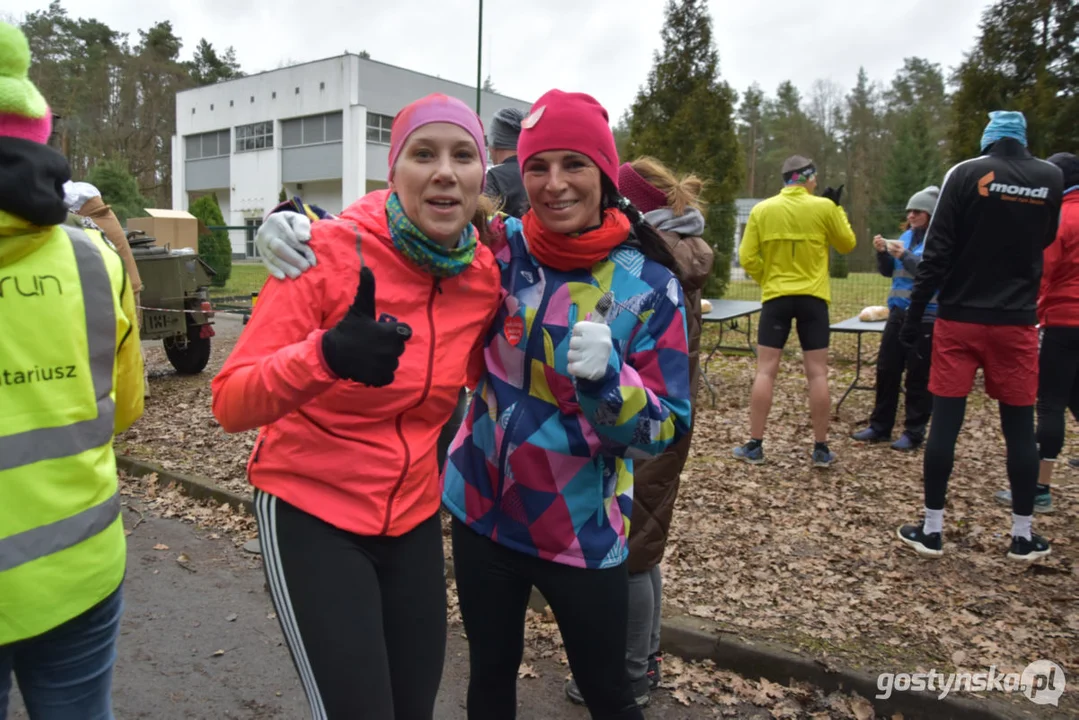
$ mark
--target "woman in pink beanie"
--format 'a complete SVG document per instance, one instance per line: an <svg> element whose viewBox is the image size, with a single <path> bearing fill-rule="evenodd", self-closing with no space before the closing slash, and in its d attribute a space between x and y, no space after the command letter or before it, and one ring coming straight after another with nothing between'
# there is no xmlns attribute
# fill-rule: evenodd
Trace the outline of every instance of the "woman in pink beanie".
<svg viewBox="0 0 1079 720"><path fill-rule="evenodd" d="M483 370L465 422L451 446L444 473L442 502L451 514L455 577L471 657L467 709L469 720L509 720L516 716L516 673L523 655L524 618L531 587L538 587L555 614L580 693L593 718L637 720L643 717L625 669L628 577L626 562L635 460L660 454L689 431L691 415L685 308L675 260L664 241L618 189L618 155L606 110L590 95L552 90L538 99L523 122L517 149L530 208L524 217L493 221L495 259L501 272L502 302L485 337Z"/></svg>
<svg viewBox="0 0 1079 720"><path fill-rule="evenodd" d="M500 295L498 270L492 252L479 241L489 211L479 205L485 174L483 128L477 115L460 100L433 94L406 107L393 121L388 172L390 189L366 194L339 215L306 227L320 262L296 280L268 279L246 329L212 385L214 415L228 433L261 428L248 466L266 572L277 614L315 718L425 720L431 719L442 672L446 639L446 600L436 445L441 429L453 412L462 386L476 383L482 361L479 349ZM293 214L284 224L291 229L307 218Z"/></svg>

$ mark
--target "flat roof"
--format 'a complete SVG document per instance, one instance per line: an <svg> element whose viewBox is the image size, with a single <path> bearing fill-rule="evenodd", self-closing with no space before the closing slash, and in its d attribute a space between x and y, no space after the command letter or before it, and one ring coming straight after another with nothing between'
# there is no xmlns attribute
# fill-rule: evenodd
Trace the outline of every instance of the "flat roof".
<svg viewBox="0 0 1079 720"><path fill-rule="evenodd" d="M475 90L475 86L465 84L412 69L394 65L369 58L365 58L355 53L347 52L339 55L303 62L283 67L245 75L241 77L220 81L211 85L199 86L178 91L177 95L200 90L206 87L214 87L232 82L237 82L262 75L269 74L317 63L348 57L356 57L362 62L376 64L444 82L450 83L469 90ZM520 99L497 92L483 91L493 95L529 105L531 101Z"/></svg>

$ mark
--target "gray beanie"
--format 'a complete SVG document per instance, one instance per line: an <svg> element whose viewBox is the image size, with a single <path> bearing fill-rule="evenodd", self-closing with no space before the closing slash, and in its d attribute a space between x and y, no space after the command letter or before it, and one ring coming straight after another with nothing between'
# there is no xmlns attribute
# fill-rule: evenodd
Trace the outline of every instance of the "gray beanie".
<svg viewBox="0 0 1079 720"><path fill-rule="evenodd" d="M816 172L815 163L810 159L799 155L795 155L786 159L783 164L781 172L784 182L787 184L807 182Z"/></svg>
<svg viewBox="0 0 1079 720"><path fill-rule="evenodd" d="M493 149L509 149L516 150L519 136L522 128L521 124L526 115L524 111L514 108L504 108L495 113L491 122L490 139L489 145Z"/></svg>
<svg viewBox="0 0 1079 720"><path fill-rule="evenodd" d="M912 195L908 202L906 209L911 210L923 211L932 216L934 214L940 191L939 187L935 186L930 186Z"/></svg>

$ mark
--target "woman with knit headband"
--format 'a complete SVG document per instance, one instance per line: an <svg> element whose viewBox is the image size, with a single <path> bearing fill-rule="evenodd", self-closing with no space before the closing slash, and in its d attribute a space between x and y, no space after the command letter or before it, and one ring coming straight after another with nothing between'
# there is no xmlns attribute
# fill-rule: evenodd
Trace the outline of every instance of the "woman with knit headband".
<svg viewBox="0 0 1079 720"><path fill-rule="evenodd" d="M228 433L261 427L248 467L268 581L280 623L316 719L430 720L442 672L446 637L446 606L436 442L470 373L473 385L482 366L481 343L500 295L498 270L491 251L477 239L486 229L486 209L478 207L485 177L484 132L479 118L462 101L434 94L407 106L393 121L389 159L389 190L369 193L336 217L318 222L311 230L311 248L320 262L294 281L268 280L246 329L213 385L213 413Z"/></svg>
<svg viewBox="0 0 1079 720"><path fill-rule="evenodd" d="M525 611L533 585L541 592L555 614L578 688L594 719L642 718L625 668L628 595L627 544L633 500L633 461L661 453L689 431L691 416L685 309L674 257L660 236L618 191L618 157L606 110L589 95L553 90L540 97L523 123L517 151L531 209L521 218L494 222L494 251L501 273L503 300L484 342L485 367L465 422L451 446L444 474L443 502L454 517L452 531L455 578L470 651L468 718L506 720L515 718L517 670L523 655ZM286 241L303 242L303 232Z"/></svg>

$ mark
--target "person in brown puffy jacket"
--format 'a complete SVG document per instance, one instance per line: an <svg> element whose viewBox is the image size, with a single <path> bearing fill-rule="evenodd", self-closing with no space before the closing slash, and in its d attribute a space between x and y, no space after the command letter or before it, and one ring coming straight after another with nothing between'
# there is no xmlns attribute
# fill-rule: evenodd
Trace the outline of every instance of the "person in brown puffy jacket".
<svg viewBox="0 0 1079 720"><path fill-rule="evenodd" d="M142 283L134 257L121 224L109 205L104 202L98 189L90 183L69 181L64 184L65 202L70 212L84 218L88 218L105 236L115 247L122 260L128 275L137 306L142 288Z"/></svg>
<svg viewBox="0 0 1079 720"><path fill-rule="evenodd" d="M638 705L646 705L659 680L662 581L660 565L665 549L682 471L688 457L692 436L691 431L661 455L634 465L634 498L629 537L629 608L626 664ZM702 289L712 271L714 260L713 249L701 238L705 223L700 196L704 183L694 175L678 177L658 160L645 156L620 166L618 179L620 192L637 207L668 244L680 267L685 299L691 386L690 397L695 399L700 384L699 355L702 324ZM567 695L576 702L583 702L572 680L567 687Z"/></svg>
<svg viewBox="0 0 1079 720"><path fill-rule="evenodd" d="M137 321L141 328L142 317L141 294L143 286L137 265L123 227L109 205L104 202L100 192L92 183L69 181L63 185L64 201L72 218L81 225L91 227L100 231L115 248L122 260L130 283L136 310ZM150 388L148 380L148 369L144 359L143 367L144 379L144 398L150 397Z"/></svg>

